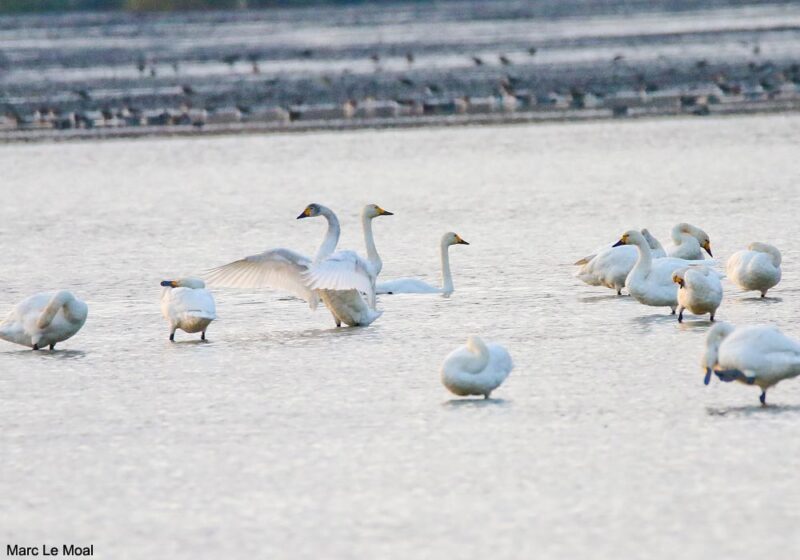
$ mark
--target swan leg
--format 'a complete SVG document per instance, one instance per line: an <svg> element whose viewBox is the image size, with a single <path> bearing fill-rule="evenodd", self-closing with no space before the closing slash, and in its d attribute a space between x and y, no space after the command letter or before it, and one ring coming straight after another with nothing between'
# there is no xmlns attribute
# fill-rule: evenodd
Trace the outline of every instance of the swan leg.
<svg viewBox="0 0 800 560"><path fill-rule="evenodd" d="M34 351L38 351L40 349L37 343L34 343L32 348Z"/></svg>
<svg viewBox="0 0 800 560"><path fill-rule="evenodd" d="M674 308L671 308L671 315L675 315L676 313L676 308L672 307Z"/></svg>
<svg viewBox="0 0 800 560"><path fill-rule="evenodd" d="M49 348L51 351L55 349L55 343L53 343L49 345Z"/></svg>
<svg viewBox="0 0 800 560"><path fill-rule="evenodd" d="M761 294L761 298L765 298L766 296L767 291L763 291Z"/></svg>
<svg viewBox="0 0 800 560"><path fill-rule="evenodd" d="M206 336L205 331L202 331L201 336L201 340L204 341L206 340Z"/></svg>
<svg viewBox="0 0 800 560"><path fill-rule="evenodd" d="M620 296L622 295L621 290L621 288L617 288L617 295Z"/></svg>
<svg viewBox="0 0 800 560"><path fill-rule="evenodd" d="M763 406L766 406L766 391L764 390L762 390L762 392L759 398L759 399Z"/></svg>
<svg viewBox="0 0 800 560"><path fill-rule="evenodd" d="M678 314L678 322L681 323L683 322L683 313L684 309L682 306ZM674 315L674 310L673 313Z"/></svg>
<svg viewBox="0 0 800 560"><path fill-rule="evenodd" d="M170 333L169 340L172 342L174 342L175 332L174 330Z"/></svg>
<svg viewBox="0 0 800 560"><path fill-rule="evenodd" d="M712 313L710 315L710 321L713 322L715 321L715 315L716 314Z"/></svg>

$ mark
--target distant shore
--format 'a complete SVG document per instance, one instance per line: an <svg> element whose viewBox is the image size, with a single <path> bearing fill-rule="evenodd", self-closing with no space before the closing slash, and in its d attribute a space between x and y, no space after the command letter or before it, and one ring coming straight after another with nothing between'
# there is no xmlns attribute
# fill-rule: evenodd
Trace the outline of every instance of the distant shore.
<svg viewBox="0 0 800 560"><path fill-rule="evenodd" d="M348 131L370 129L398 129L498 125L559 123L613 120L622 122L644 118L654 118L724 116L778 113L800 113L800 96L799 98L753 102L734 102L712 105L704 105L702 109L673 108L661 107L629 110L624 115L607 108L509 112L477 115L466 114L442 116L381 117L316 120L267 123L248 123L244 122L206 125L202 127L186 125L77 129L62 131L37 129L4 131L0 132L0 144L90 141L120 139L185 137L206 137L245 134L278 134L329 131Z"/></svg>

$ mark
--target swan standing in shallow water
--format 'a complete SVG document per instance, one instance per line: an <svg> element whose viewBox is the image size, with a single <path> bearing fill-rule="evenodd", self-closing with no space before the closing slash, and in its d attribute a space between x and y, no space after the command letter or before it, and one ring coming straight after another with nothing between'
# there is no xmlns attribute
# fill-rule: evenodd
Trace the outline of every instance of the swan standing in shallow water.
<svg viewBox="0 0 800 560"><path fill-rule="evenodd" d="M693 263L683 259L667 257L653 260L651 250L644 236L636 230L628 230L614 246L631 245L636 247L639 253L638 259L626 280L626 287L631 295L642 304L659 307L670 307L674 315L678 305L677 296L677 286L673 281L673 271L689 266Z"/></svg>
<svg viewBox="0 0 800 560"><path fill-rule="evenodd" d="M492 391L499 387L508 376L513 368L513 363L510 355L504 347L493 343L485 344L481 338L473 335L468 338L466 345L459 348L448 355L441 366L441 376L442 382L447 389L457 396L482 395L488 400Z"/></svg>
<svg viewBox="0 0 800 560"><path fill-rule="evenodd" d="M162 314L170 325L170 333L169 340L174 341L175 331L180 329L188 333L194 333L201 332L201 340L206 340L206 329L211 322L216 319L215 301L211 293L205 289L205 284L202 280L195 278L184 278L177 280L160 282L163 289L161 299L161 306Z"/></svg>
<svg viewBox="0 0 800 560"><path fill-rule="evenodd" d="M673 282L679 286L677 298L678 304L678 319L679 323L683 322L683 311L687 310L696 315L710 314L710 322L714 321L716 312L723 298L723 289L718 274L714 271L705 267L689 267L673 271Z"/></svg>
<svg viewBox="0 0 800 560"><path fill-rule="evenodd" d="M450 265L449 254L449 247L456 244L470 245L457 234L453 232L447 232L442 237L440 243L440 254L442 269L442 288L433 286L421 280L412 278L402 278L378 284L375 293L382 294L415 293L438 293L448 296L453 293L454 287Z"/></svg>
<svg viewBox="0 0 800 560"><path fill-rule="evenodd" d="M705 370L704 384L709 384L712 372L722 381L727 382L737 381L745 384L758 386L762 391L760 398L761 403L766 405L766 390L781 381L800 375L800 342L788 337L775 327L769 326L752 326L738 327L725 323L719 323L710 329L706 341L706 349L702 364Z"/></svg>
<svg viewBox="0 0 800 560"><path fill-rule="evenodd" d="M668 256L688 260L704 260L703 250L713 257L708 234L698 227L685 223L680 223L673 227L671 234L674 245L667 249Z"/></svg>
<svg viewBox="0 0 800 560"><path fill-rule="evenodd" d="M764 243L754 242L749 245L747 250L738 251L729 258L726 264L726 272L731 281L746 291L761 291L761 297L765 297L768 290L780 283L782 273L781 268L782 257L780 251L774 246Z"/></svg>
<svg viewBox="0 0 800 560"><path fill-rule="evenodd" d="M296 219L301 219L322 216L327 220L328 229L313 261L307 257L288 249L274 249L236 261L211 270L206 275L209 284L237 288L268 288L283 289L308 302L313 311L321 298L331 312L337 325L366 326L382 315L360 295L366 293L369 302L374 302L375 262L371 263L348 251L335 253L341 230L337 216L327 207L317 204L309 204ZM371 239L371 229L364 234L366 239ZM384 211L381 215L392 215Z"/></svg>
<svg viewBox="0 0 800 560"><path fill-rule="evenodd" d="M61 291L54 293L39 293L24 300L16 306L5 320L0 325L0 339L30 347L35 351L48 345L52 351L56 344L68 339L77 333L85 323L88 312L88 306L68 291Z"/></svg>
<svg viewBox="0 0 800 560"><path fill-rule="evenodd" d="M594 286L603 286L615 290L620 295L626 279L638 259L638 253L636 248L632 246L607 246L599 251L576 262L575 265L581 266L575 276L587 284ZM664 249L655 237L654 238L646 228L640 231L647 241L653 258L661 258L666 256Z"/></svg>

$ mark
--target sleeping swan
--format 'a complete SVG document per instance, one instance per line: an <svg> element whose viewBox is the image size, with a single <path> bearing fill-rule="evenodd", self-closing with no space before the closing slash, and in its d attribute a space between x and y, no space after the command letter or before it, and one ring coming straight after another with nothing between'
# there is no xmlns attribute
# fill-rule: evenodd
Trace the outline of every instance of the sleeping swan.
<svg viewBox="0 0 800 560"><path fill-rule="evenodd" d="M194 333L201 332L201 340L206 340L205 332L208 326L216 317L215 302L211 293L205 289L205 284L202 280L195 278L183 278L175 281L162 281L160 286L164 287L161 298L161 309L163 315L170 325L170 333L169 340L174 341L175 331L180 329L188 333Z"/></svg>
<svg viewBox="0 0 800 560"><path fill-rule="evenodd" d="M482 395L488 400L492 391L499 387L508 376L513 368L513 363L510 355L506 349L500 345L491 343L487 345L477 336L472 335L468 339L466 345L455 350L446 357L441 368L441 379L445 387L457 396Z"/></svg>
<svg viewBox="0 0 800 560"><path fill-rule="evenodd" d="M723 290L718 273L708 268L700 266L680 269L673 272L673 282L679 286L677 299L678 303L678 319L679 323L683 322L683 311L687 310L696 315L710 314L710 321L714 322L716 311L723 299Z"/></svg>
<svg viewBox="0 0 800 560"><path fill-rule="evenodd" d="M754 242L749 245L747 250L738 251L729 258L726 264L726 272L731 281L746 291L761 291L761 297L765 297L768 290L777 285L781 279L781 263L782 259L780 251L774 246L764 243Z"/></svg>
<svg viewBox="0 0 800 560"><path fill-rule="evenodd" d="M706 341L706 349L702 364L705 371L705 385L709 384L712 372L723 382L737 381L744 384L755 385L761 389L760 402L766 405L766 390L781 381L800 375L800 342L788 337L775 327L769 326L752 326L738 327L725 323L719 323L710 329Z"/></svg>
<svg viewBox="0 0 800 560"><path fill-rule="evenodd" d="M0 325L0 339L30 347L35 351L48 345L52 351L57 343L69 339L81 329L87 319L88 307L85 302L77 299L69 291L61 291L54 293L39 293L24 300L16 306L5 320Z"/></svg>
<svg viewBox="0 0 800 560"><path fill-rule="evenodd" d="M413 293L440 293L446 296L452 295L454 288L450 266L449 253L449 247L457 244L470 245L457 234L453 232L447 232L442 237L440 243L440 254L442 269L442 288L433 286L421 280L412 278L403 278L382 283L377 285L375 293L382 294Z"/></svg>
<svg viewBox="0 0 800 560"><path fill-rule="evenodd" d="M673 227L671 234L674 245L667 250L668 256L678 258L689 260L704 260L703 249L711 256L713 257L711 250L710 241L708 234L698 227L685 223L680 223Z"/></svg>
<svg viewBox="0 0 800 560"><path fill-rule="evenodd" d="M626 245L633 245L639 252L638 260L626 279L626 287L631 295L642 304L659 307L665 306L671 308L673 315L678 305L677 296L677 286L673 281L673 272L681 268L693 265L691 261L671 257L653 259L651 250L644 236L636 230L630 230L625 232L615 246Z"/></svg>
<svg viewBox="0 0 800 560"><path fill-rule="evenodd" d="M575 275L579 279L589 285L596 286L603 286L615 290L620 295L626 279L636 262L639 254L634 246L614 246L610 245L578 261L574 265L582 266ZM654 238L646 228L640 231L647 241L654 259L667 256L664 249L655 237Z"/></svg>

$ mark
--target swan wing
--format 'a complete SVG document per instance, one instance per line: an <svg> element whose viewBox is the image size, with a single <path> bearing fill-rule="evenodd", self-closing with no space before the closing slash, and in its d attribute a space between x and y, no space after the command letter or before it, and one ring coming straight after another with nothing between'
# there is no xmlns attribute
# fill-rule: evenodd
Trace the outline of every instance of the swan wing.
<svg viewBox="0 0 800 560"><path fill-rule="evenodd" d="M250 256L210 270L203 276L210 286L236 288L268 288L284 290L308 302L312 308L316 307L318 299L306 280L305 276L312 264L309 258L288 249L279 248L266 251L262 253Z"/></svg>
<svg viewBox="0 0 800 560"><path fill-rule="evenodd" d="M216 319L216 312L215 303L212 295L206 289L176 288L172 288L167 296L168 302L167 311L172 318L192 317L208 319Z"/></svg>
<svg viewBox="0 0 800 560"><path fill-rule="evenodd" d="M370 274L371 268L368 262L352 251L339 251L312 266L304 275L307 284L311 289L320 290L356 290L369 296L375 293L374 277Z"/></svg>

